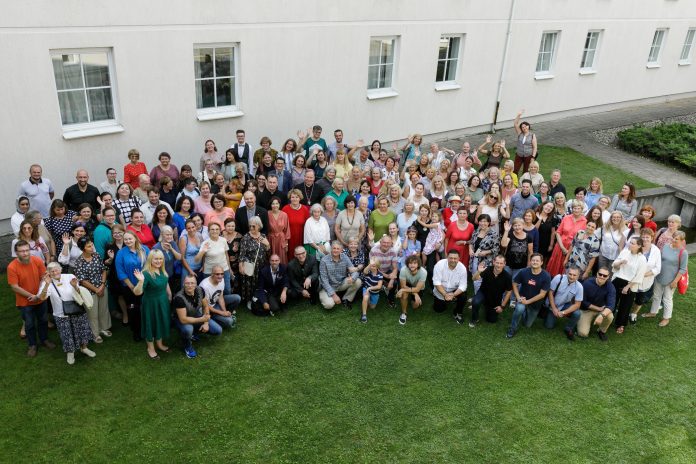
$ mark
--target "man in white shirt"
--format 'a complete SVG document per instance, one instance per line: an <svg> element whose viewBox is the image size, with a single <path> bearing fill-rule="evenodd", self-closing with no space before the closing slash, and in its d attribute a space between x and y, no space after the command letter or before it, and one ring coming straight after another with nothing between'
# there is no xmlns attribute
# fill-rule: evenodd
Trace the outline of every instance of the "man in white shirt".
<svg viewBox="0 0 696 464"><path fill-rule="evenodd" d="M223 328L233 328L236 324L236 312L235 308L240 304L241 296L234 294L224 294L224 271L222 267L218 265L214 265L211 270L211 275L200 282L199 286L204 292L206 298L210 305L210 317Z"/></svg>
<svg viewBox="0 0 696 464"><path fill-rule="evenodd" d="M239 128L236 132L237 142L229 147L233 150L237 160L247 165L247 172L253 177L255 174L255 169L253 161L253 157L254 151L252 146L245 142L245 131Z"/></svg>
<svg viewBox="0 0 696 464"><path fill-rule="evenodd" d="M48 217L50 212L50 206L54 196L54 190L52 182L48 179L42 177L42 167L37 164L32 164L29 170L30 176L28 180L23 181L20 185L17 196L26 196L30 202L30 208L39 211L43 217Z"/></svg>
<svg viewBox="0 0 696 464"><path fill-rule="evenodd" d="M148 186L145 190L149 201L141 205L140 209L144 215L146 224L151 224L153 220L156 208L160 205L164 205L173 217L174 212L169 204L165 202L160 200L160 196L158 191L152 186Z"/></svg>
<svg viewBox="0 0 696 464"><path fill-rule="evenodd" d="M117 173L116 169L112 168L107 168L106 173L107 179L99 185L100 194L101 193L107 192L111 193L112 197L116 198L117 194L117 189L121 182L122 181L117 180Z"/></svg>
<svg viewBox="0 0 696 464"><path fill-rule="evenodd" d="M453 313L455 322L460 324L464 321L462 316L466 301L467 279L467 272L466 268L460 261L459 251L453 249L448 252L447 258L440 260L435 266L433 272L433 280L434 310L439 313L444 312L447 308L448 303L455 301L455 307Z"/></svg>

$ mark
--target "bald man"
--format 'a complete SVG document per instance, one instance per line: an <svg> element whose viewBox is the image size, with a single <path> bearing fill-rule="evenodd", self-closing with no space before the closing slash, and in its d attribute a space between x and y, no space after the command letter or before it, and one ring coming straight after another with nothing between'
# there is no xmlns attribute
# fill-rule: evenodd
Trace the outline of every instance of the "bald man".
<svg viewBox="0 0 696 464"><path fill-rule="evenodd" d="M79 169L76 174L76 183L67 188L63 196L63 200L69 209L78 213L79 206L84 203L90 204L95 212L99 212L99 204L97 200L100 193L98 188L88 183L89 179L89 175L87 171L83 169Z"/></svg>

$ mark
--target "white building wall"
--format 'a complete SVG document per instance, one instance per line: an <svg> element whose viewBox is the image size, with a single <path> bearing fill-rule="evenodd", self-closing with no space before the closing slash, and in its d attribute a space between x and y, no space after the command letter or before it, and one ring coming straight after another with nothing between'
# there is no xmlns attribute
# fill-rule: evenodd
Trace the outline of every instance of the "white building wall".
<svg viewBox="0 0 696 464"><path fill-rule="evenodd" d="M261 135L270 135L276 147L299 130L321 123L328 141L334 128L341 127L352 144L357 138L387 140L404 139L408 133L439 134L492 124L512 0L482 2L467 0L329 2L314 0L248 2L234 1L65 1L38 0L4 5L0 21L0 52L4 59L0 74L0 133L4 165L0 187L0 219L12 215L16 188L32 162L40 162L60 193L72 183L77 166L89 169L94 185L102 181L107 166L122 170L128 149L137 147L149 168L160 151L171 152L174 164L196 164L205 138L215 139L219 148L233 143L235 128L246 128L249 142L256 146ZM498 120L507 125L521 107L533 121L559 112L656 97L685 95L696 92L696 65L676 66L687 29L696 26L696 2L665 0L637 2L629 0L517 0ZM64 141L49 50L90 47L113 48L116 97L124 132ZM240 101L243 117L202 122L196 119L192 45L219 42L240 43ZM370 36L398 35L400 39L395 86L400 95L375 101L366 99L367 67ZM438 39L445 33L465 33L458 90L436 92L434 86ZM561 30L553 80L535 80L533 75L542 31ZM584 76L577 74L587 29L603 29L596 74ZM646 69L648 51L656 27L670 27L659 69Z"/></svg>

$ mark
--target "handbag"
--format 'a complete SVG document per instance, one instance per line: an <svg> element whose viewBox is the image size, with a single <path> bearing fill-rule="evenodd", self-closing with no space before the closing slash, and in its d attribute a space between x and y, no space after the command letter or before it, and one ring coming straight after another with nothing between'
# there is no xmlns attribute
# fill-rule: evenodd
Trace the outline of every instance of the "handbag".
<svg viewBox="0 0 696 464"><path fill-rule="evenodd" d="M62 299L62 297L54 281L52 283L62 303L64 315L69 316L74 316L79 315L85 313L85 309L83 305L74 300L66 301ZM82 300L79 290L73 293L80 300Z"/></svg>
<svg viewBox="0 0 696 464"><path fill-rule="evenodd" d="M682 275L677 283L677 288L678 292L682 295L686 293L688 289L689 284L689 280L688 269L687 269L686 273ZM678 266L680 262L682 254L685 251L683 247L680 251L678 259Z"/></svg>
<svg viewBox="0 0 696 464"><path fill-rule="evenodd" d="M254 262L243 262L242 265L242 273L245 275L250 277L254 275L256 263L257 260L260 252L261 247L261 243L259 242L258 244L258 248L256 256L254 260Z"/></svg>

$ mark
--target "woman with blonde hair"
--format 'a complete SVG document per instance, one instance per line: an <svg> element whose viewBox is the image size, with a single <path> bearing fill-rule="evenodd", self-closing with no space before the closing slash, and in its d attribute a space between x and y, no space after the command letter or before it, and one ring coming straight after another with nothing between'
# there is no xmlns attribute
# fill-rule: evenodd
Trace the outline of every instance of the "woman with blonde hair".
<svg viewBox="0 0 696 464"><path fill-rule="evenodd" d="M598 177L593 177L590 182L587 188L587 191L585 195L585 203L587 204L588 208L592 208L597 202L602 195L603 185L601 179Z"/></svg>
<svg viewBox="0 0 696 464"><path fill-rule="evenodd" d="M626 226L620 211L615 211L611 213L609 220L604 225L602 229L602 233L600 249L600 254L598 258L598 266L612 270L612 264L622 250L624 249L625 239L624 231L626 230Z"/></svg>
<svg viewBox="0 0 696 464"><path fill-rule="evenodd" d="M349 161L344 151L342 150L337 150L335 159L329 164L336 169L336 177L341 179L348 177L353 168L352 164Z"/></svg>
<svg viewBox="0 0 696 464"><path fill-rule="evenodd" d="M490 218L490 227L498 227L500 219L504 219L504 217L501 206L502 204L500 192L489 192L483 197L482 204L478 205L476 216L476 222L478 222L479 217L484 214Z"/></svg>
<svg viewBox="0 0 696 464"><path fill-rule="evenodd" d="M534 160L529 163L529 171L524 173L519 179L519 183L528 178L532 183L532 188L534 194L538 193L541 185L544 181L544 177L539 171L540 167L538 161Z"/></svg>
<svg viewBox="0 0 696 464"><path fill-rule="evenodd" d="M163 344L163 339L169 338L170 318L170 303L172 296L168 283L168 276L165 269L165 259L161 250L153 250L148 256L142 271L135 270L134 274L139 283L133 289L134 295L142 295L141 304L141 337L146 340L147 352L150 359L155 360L159 359L156 349L165 352L169 352L170 348Z"/></svg>
<svg viewBox="0 0 696 464"><path fill-rule="evenodd" d="M226 202L226 206L236 212L238 207L241 202L243 194L243 187L239 179L234 178L229 181L224 190L223 193Z"/></svg>

